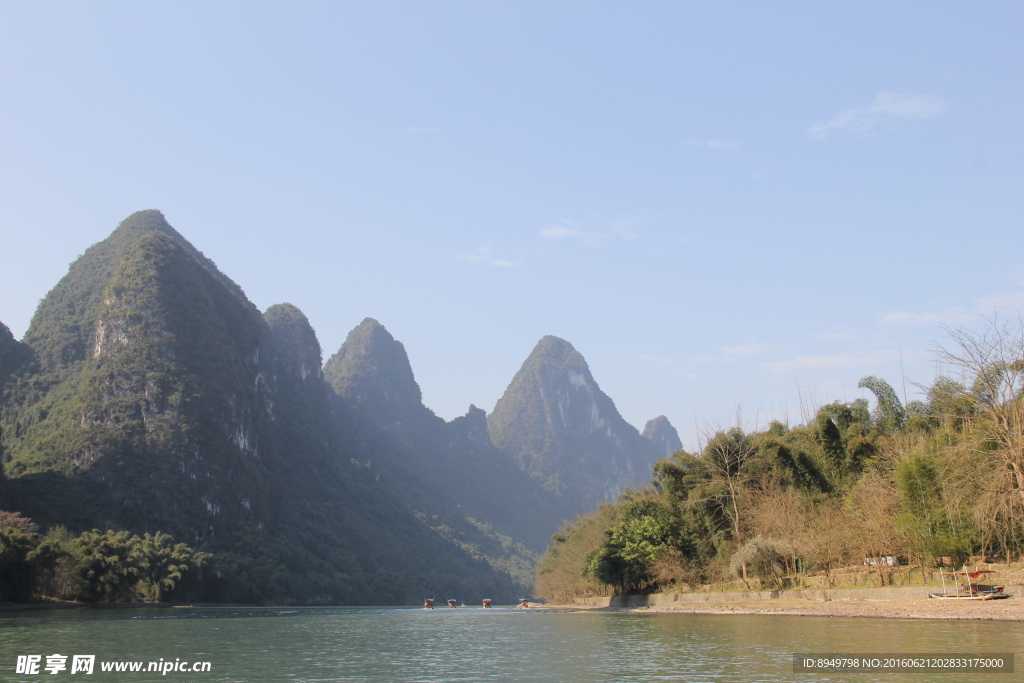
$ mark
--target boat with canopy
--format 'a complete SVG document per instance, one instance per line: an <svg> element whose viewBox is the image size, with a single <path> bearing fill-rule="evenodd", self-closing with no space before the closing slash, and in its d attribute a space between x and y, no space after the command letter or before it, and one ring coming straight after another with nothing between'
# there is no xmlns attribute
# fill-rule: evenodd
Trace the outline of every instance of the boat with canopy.
<svg viewBox="0 0 1024 683"><path fill-rule="evenodd" d="M1004 586L993 585L984 583L988 575L997 573L993 570L981 570L976 567L974 571L968 571L965 564L960 572L952 571L953 586L951 591L947 591L945 580L945 576L940 567L940 576L943 586L943 593L929 593L929 598L957 600L988 600L1008 598L1012 596L1004 592Z"/></svg>

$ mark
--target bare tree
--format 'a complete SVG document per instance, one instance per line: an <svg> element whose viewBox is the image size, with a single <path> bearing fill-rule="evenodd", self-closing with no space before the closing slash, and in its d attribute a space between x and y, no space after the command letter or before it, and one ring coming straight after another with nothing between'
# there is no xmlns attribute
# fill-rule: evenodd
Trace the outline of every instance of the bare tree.
<svg viewBox="0 0 1024 683"><path fill-rule="evenodd" d="M663 487L685 504L703 506L728 524L733 538L739 540L742 534L742 512L747 494L747 485L751 477L745 466L757 453L752 441L740 428L733 428L726 431L705 432L700 456L681 452L668 461L661 461L655 465L655 476Z"/></svg>
<svg viewBox="0 0 1024 683"><path fill-rule="evenodd" d="M1024 397L1024 322L1019 318L1013 323L1000 321L994 317L987 320L987 325L978 331L961 328L944 328L953 344L946 346L937 346L935 350L940 361L961 373L961 382L970 389L964 397L974 406L975 422L980 438L987 450L996 453L1004 468L1003 494L1018 497L1019 503L1024 504Z"/></svg>
<svg viewBox="0 0 1024 683"><path fill-rule="evenodd" d="M748 525L752 534L785 542L794 547L800 546L805 529L807 516L812 513L813 509L800 493L790 488L785 488L775 485L769 485L754 496L748 517Z"/></svg>
<svg viewBox="0 0 1024 683"><path fill-rule="evenodd" d="M874 557L892 555L910 556L912 548L911 542L907 535L895 522L901 511L901 501L899 492L891 477L873 470L866 473L848 493L844 508L849 520L849 531L851 550L858 557Z"/></svg>

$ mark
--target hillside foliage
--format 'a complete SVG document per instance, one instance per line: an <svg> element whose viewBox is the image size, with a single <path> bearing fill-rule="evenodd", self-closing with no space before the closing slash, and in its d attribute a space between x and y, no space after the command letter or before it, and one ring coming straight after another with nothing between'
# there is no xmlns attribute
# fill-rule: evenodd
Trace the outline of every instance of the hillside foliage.
<svg viewBox="0 0 1024 683"><path fill-rule="evenodd" d="M202 597L204 580L209 580L212 570L208 562L210 555L193 549L183 543L175 543L169 535L158 532L141 536L122 532L91 530L75 536L61 526L51 528L44 534L39 534L37 524L21 515L0 510L0 601L160 602L166 600L184 601Z"/></svg>
<svg viewBox="0 0 1024 683"><path fill-rule="evenodd" d="M698 452L680 451L654 465L652 486L623 495L620 501L574 521L557 534L538 567L537 593L552 601L613 592L689 591L715 582L758 580L763 587L782 587L784 577L811 570L827 575L837 568L888 555L922 567L963 563L973 555L1020 557L1024 547L1024 328L994 322L982 332L949 330L954 343L937 351L950 374L921 389L925 399L904 405L887 381L867 376L860 384L876 396L874 411L864 399L823 405L808 423L793 427L775 421L764 430L746 431L740 428L709 430Z"/></svg>
<svg viewBox="0 0 1024 683"><path fill-rule="evenodd" d="M512 602L529 589L534 562L560 517L549 496L487 440L481 410L448 424L424 407L403 347L373 320L355 329L325 379L320 345L304 314L292 304L279 304L260 314L240 289L153 210L132 214L105 240L89 248L43 300L22 343L0 328L0 508L33 520L38 529L8 538L24 557L12 565L44 572L36 560L57 548L79 548L97 528L110 530L109 547L124 548L157 529L187 543L202 560L204 580L188 595L213 602L337 604L409 604L435 593ZM120 600L167 593L156 578L142 590L106 582L59 593L81 599ZM47 541L60 528L74 541ZM37 585L28 592L38 597L50 594Z"/></svg>

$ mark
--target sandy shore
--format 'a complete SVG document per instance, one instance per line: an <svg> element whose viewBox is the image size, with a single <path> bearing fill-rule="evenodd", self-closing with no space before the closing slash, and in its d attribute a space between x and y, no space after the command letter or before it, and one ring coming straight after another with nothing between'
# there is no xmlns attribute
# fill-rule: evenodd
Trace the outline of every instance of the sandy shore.
<svg viewBox="0 0 1024 683"><path fill-rule="evenodd" d="M770 600L724 603L685 604L659 607L642 607L622 611L645 613L716 614L759 614L805 616L884 618L905 619L939 619L1024 621L1024 598L1012 597L1007 599L984 601L954 601L923 598L907 600L852 600L816 601L783 598Z"/></svg>

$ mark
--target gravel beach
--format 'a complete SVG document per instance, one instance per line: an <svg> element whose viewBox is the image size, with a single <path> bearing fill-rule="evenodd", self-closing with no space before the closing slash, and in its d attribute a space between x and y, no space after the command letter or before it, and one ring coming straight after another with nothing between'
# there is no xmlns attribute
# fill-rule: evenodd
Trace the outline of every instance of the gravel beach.
<svg viewBox="0 0 1024 683"><path fill-rule="evenodd" d="M781 598L777 599L727 603L674 605L661 607L641 607L625 611L645 613L717 614L768 614L775 615L912 619L981 620L1024 621L1024 599L1016 595L1007 599L983 601L959 601L930 599L926 598L905 600L847 600L819 601ZM1024 586L1014 586L1015 589L1024 589Z"/></svg>
<svg viewBox="0 0 1024 683"><path fill-rule="evenodd" d="M678 614L769 614L774 615L918 619L1024 621L1024 566L1016 565L1011 567L987 565L998 570L998 585L1005 585L1005 591L1012 596L1006 599L979 601L930 599L926 597L903 599L867 599L871 592L865 591L863 598L859 597L819 600L795 597L721 602L678 602L654 606L634 607L598 607L578 605L560 605L564 609L602 609L625 612Z"/></svg>

